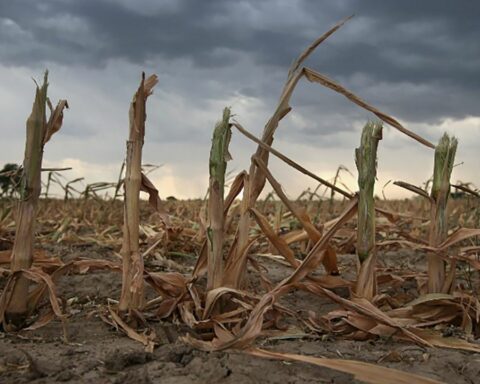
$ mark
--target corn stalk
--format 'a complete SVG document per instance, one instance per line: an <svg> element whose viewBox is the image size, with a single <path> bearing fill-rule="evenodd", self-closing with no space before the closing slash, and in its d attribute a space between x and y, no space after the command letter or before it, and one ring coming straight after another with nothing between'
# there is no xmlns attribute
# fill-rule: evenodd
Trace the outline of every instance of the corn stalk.
<svg viewBox="0 0 480 384"><path fill-rule="evenodd" d="M60 100L54 111L47 96L48 80L48 72L45 73L42 87L36 86L35 98L31 113L26 123L26 143L20 187L20 199L17 206L16 219L16 233L11 260L11 268L12 272L29 269L33 264L34 235L37 207L41 191L41 176L44 145L49 141L53 134L60 129L63 121L63 109L68 107L67 100ZM21 326L29 312L28 303L29 281L24 276L20 275L15 282L10 300L6 310L6 320L16 326ZM47 104L50 110L50 116L48 121L46 115Z"/></svg>
<svg viewBox="0 0 480 384"><path fill-rule="evenodd" d="M146 101L158 81L157 76L153 75L146 79L143 72L141 83L132 100L129 112L129 138L127 142L126 170L124 186L125 190L124 209L123 241L122 250L123 263L122 288L119 306L120 312L141 309L144 304L144 287L143 278L144 268L143 259L139 250L139 225L140 221L139 206L139 196L142 185L142 176L141 163L145 132L146 110Z"/></svg>
<svg viewBox="0 0 480 384"><path fill-rule="evenodd" d="M208 215L208 226L207 230L208 248L208 258L207 289L210 290L222 286L223 273L224 269L223 253L224 235L224 192L225 176L227 161L231 159L228 149L231 136L230 113L230 108L224 108L222 120L216 124L213 135L209 163L209 171L210 175L209 188Z"/></svg>
<svg viewBox="0 0 480 384"><path fill-rule="evenodd" d="M363 128L360 147L356 149L355 154L356 165L358 170L359 200L358 213L357 244L357 253L359 264L359 270L356 291L357 295L370 299L374 297L376 293L376 281L375 268L376 260L375 237L375 212L374 191L377 163L377 150L379 141L382 139L382 132L383 126L381 122L368 122Z"/></svg>
<svg viewBox="0 0 480 384"><path fill-rule="evenodd" d="M261 140L264 144L271 146L274 139L274 134L280 122L292 109L289 103L294 90L298 82L304 75L303 63L316 48L346 23L352 17L348 17L340 22L324 34L317 39L298 56L289 69L287 80L283 88L275 111L266 124L264 128ZM256 163L252 160L248 175L248 188L244 189L241 214L236 239L235 258L241 266L238 270L240 274L235 277L235 287L239 288L243 280L243 276L246 268L247 256L245 251L248 245L248 238L250 223L249 210L253 208L266 183L266 175L257 167ZM257 158L268 166L269 156L269 152L259 145L253 157Z"/></svg>
<svg viewBox="0 0 480 384"><path fill-rule="evenodd" d="M446 238L448 233L447 212L446 213L447 204L450 192L450 179L453 167L458 142L456 138L451 138L445 133L439 142L435 149L435 153L433 182L431 192L431 203L430 224L429 245L435 247L439 246ZM428 290L431 294L449 290L449 287L445 287L445 263L437 254L431 253L427 256L428 260Z"/></svg>

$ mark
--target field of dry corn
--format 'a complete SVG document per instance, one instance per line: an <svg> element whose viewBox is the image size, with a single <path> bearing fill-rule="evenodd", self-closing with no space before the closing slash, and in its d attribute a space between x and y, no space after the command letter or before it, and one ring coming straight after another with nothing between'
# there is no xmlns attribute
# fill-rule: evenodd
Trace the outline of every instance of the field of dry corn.
<svg viewBox="0 0 480 384"><path fill-rule="evenodd" d="M158 314L161 307L153 305L142 312L147 325L137 327L140 336L149 335L155 346L152 352L147 352L144 345L124 335L125 331L110 322L109 308L117 306L122 284L120 270L121 260L123 205L121 201L91 199L40 200L34 265L52 276L63 267L65 271L54 278L56 296L62 311L63 319L54 318L47 295L39 304L37 312L29 319L27 328L19 332L3 333L0 342L0 376L5 383L36 382L157 382L195 383L214 382L257 383L352 382L351 375L305 363L259 359L239 350L205 353L180 340L186 335L202 339L209 328L202 325L201 318L189 317L185 310L175 310L167 316ZM446 382L474 383L479 371L479 356L461 344L469 340L477 346L471 331L462 327L462 311L446 305L448 298L425 305L440 321L425 328L436 331L442 341L456 340L451 348L432 348L386 334L378 336L358 331L353 320L346 333L343 320L357 313L330 298L294 289L279 298L277 311L267 314L262 332L252 345L271 351L340 360L356 360L417 374ZM426 256L423 250L413 250L398 242L406 235L420 239L427 237L429 210L426 203L418 198L404 201L377 201L379 208L402 213L394 223L384 217L377 217L379 308L387 313L421 296L420 289L426 278ZM169 276L192 276L205 234L200 218L205 214L205 201L165 201L165 210L172 219L168 228L145 201L140 206L140 247L148 273ZM245 289L253 298L244 298L244 305L263 295L292 273L292 268L268 239L262 235L251 248ZM302 231L301 224L278 199L256 203L276 234L287 241L296 260L303 261L312 245ZM355 247L355 218L332 238L332 244L338 255L339 276L331 276L332 291L340 298L347 298L356 274ZM291 203L304 208L315 223L329 222L343 210L349 202L304 198ZM480 215L477 204L471 197L452 201L448 212L452 230L462 226L478 226ZM15 234L12 210L15 202L3 200L0 227L0 251L2 267L7 268ZM459 263L457 267L458 285L465 292L472 292L475 300L480 292L480 273L468 263ZM231 244L239 217L236 200L228 225L226 243ZM147 286L145 295L150 302L158 300L159 294L153 286ZM321 279L326 275L320 266L310 277ZM251 236L261 235L260 225L252 225ZM2 268L4 276L0 281L4 288L8 271ZM202 277L198 283L198 287L207 286Z"/></svg>

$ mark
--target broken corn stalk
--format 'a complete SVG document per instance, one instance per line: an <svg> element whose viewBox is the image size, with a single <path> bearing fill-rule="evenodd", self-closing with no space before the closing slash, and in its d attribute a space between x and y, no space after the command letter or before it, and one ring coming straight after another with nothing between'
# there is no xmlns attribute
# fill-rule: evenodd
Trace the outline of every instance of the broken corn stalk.
<svg viewBox="0 0 480 384"><path fill-rule="evenodd" d="M37 84L32 111L26 123L26 144L20 188L20 200L17 207L16 220L16 233L11 261L11 268L13 272L30 268L33 262L34 234L37 206L41 191L41 174L44 145L49 141L53 134L59 130L63 122L63 109L68 107L68 102L61 99L54 110L47 96L48 80L48 70L44 76L43 84L40 88ZM20 274L15 283L12 294L6 310L6 320L16 326L22 325L29 311L28 304L29 280ZM46 117L47 104L51 112L48 121Z"/></svg>
<svg viewBox="0 0 480 384"><path fill-rule="evenodd" d="M224 192L225 176L227 161L231 159L228 149L231 136L230 113L230 108L224 108L222 120L216 124L213 135L209 164L210 179L209 184L208 219L207 237L208 239L208 257L207 290L219 288L222 284L224 264L223 259L224 229Z"/></svg>
<svg viewBox="0 0 480 384"><path fill-rule="evenodd" d="M142 172L141 168L142 156L142 150L144 142L146 114L146 101L158 81L157 75L153 75L146 79L143 72L140 85L134 96L130 106L129 117L130 126L129 131L129 138L127 142L126 170L124 186L125 187L124 210L123 242L122 249L123 267L121 295L119 305L119 312L142 309L144 303L144 287L143 278L144 268L143 259L139 250L139 223L140 219L139 208L139 196L142 185Z"/></svg>
<svg viewBox="0 0 480 384"><path fill-rule="evenodd" d="M445 133L439 142L435 149L434 171L432 188L431 193L431 203L429 245L435 247L439 245L446 239L448 232L447 214L446 209L450 191L450 178L452 171L458 142L456 138L450 137ZM427 256L428 260L428 289L429 293L436 293L449 290L449 287L444 287L445 279L445 263L438 255L431 253Z"/></svg>
<svg viewBox="0 0 480 384"><path fill-rule="evenodd" d="M356 289L356 294L371 300L376 293L376 278L374 269L376 261L375 238L375 214L374 187L376 175L378 142L382 139L382 132L383 126L381 122L368 122L363 129L361 139L360 147L356 149L355 154L356 165L358 170L359 200L358 205L357 253L360 266Z"/></svg>

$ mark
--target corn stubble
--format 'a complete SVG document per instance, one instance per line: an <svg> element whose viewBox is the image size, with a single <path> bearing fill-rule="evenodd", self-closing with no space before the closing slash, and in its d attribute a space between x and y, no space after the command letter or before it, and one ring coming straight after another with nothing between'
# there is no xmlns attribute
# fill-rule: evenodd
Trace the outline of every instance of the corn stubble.
<svg viewBox="0 0 480 384"><path fill-rule="evenodd" d="M193 332L182 339L197 348L209 351L232 349L267 358L306 362L350 373L367 382L436 382L426 378L352 361L324 359L253 349L251 344L269 332L284 333L277 324L282 317L292 317L311 333L344 335L357 340L379 337L407 340L425 347L434 346L480 352L478 345L459 339L446 340L440 334L428 331L427 327L456 324L469 335L480 336L480 304L473 294L455 284L455 262L468 263L473 269L480 270L476 255L480 250L478 246L463 247L456 253L450 250L480 235L480 229L462 228L448 235L447 206L457 141L445 135L436 146L405 127L394 118L372 106L335 81L302 64L310 54L349 19L345 19L313 42L292 64L275 110L265 125L261 138L257 138L231 117L230 109L226 108L214 129L209 161L209 192L206 208L179 209L171 214L176 225L170 223L154 186L142 172L142 150L145 138L146 102L158 80L155 75L142 79L130 106L130 126L125 164L116 183L99 183L88 186L81 202L70 198L69 186L78 180L68 183L64 194L75 214L67 213L65 206L50 209L59 223L50 236L51 241L92 241L114 247L119 245L121 234L116 228L123 219L122 264L98 260L81 260L66 264L33 256L33 224L40 191L41 158L43 145L60 126L64 103L59 105L46 122L46 81L38 90L32 113L27 124L27 146L12 269L16 274L15 286L7 311L7 316L27 315L28 282L16 271L30 269L26 276L40 283L30 295L32 310L47 291L55 315L62 316L54 290L54 281L63 274L96 269L111 269L122 273L122 288L118 309L110 307L100 315L103 320L145 345L146 350L153 351L156 339L153 330L137 332L138 322L125 321L125 312L143 320L143 312L160 319L172 319L187 325ZM290 101L296 86L303 79L321 85L342 95L352 103L374 114L379 120L365 124L355 156L358 173L358 194L345 191L338 182L338 174L331 182L306 169L273 147L275 133L281 121L292 109ZM373 198L377 170L377 149L382 136L384 122L428 148L435 148L434 178L431 192L404 182L394 183L431 201L429 233L425 234L424 225L414 224L428 221L405 212L422 211L417 207L400 205L393 211ZM331 198L329 214L320 225L313 217L311 204L291 200L269 168L270 153L294 169L316 181L327 192L340 194L345 201L338 203ZM405 246L428 255L428 294L409 300L391 295L385 288L419 278L418 271L391 270L377 265L377 249L397 250ZM234 179L225 195L226 173L232 127L257 144L248 171L241 171ZM124 186L123 218L114 214L115 200L102 226L90 237L78 238L74 220L64 220L74 216L87 227L91 227L100 205L96 190L113 187L117 198L122 182ZM320 315L310 312L305 319L279 302L281 297L297 290L330 300L337 305L336 310ZM198 243L198 257L192 273L186 276L178 265L164 258L168 253L186 255L182 247ZM338 275L337 256L352 250L358 255L357 281ZM146 191L157 216L146 224L140 222L140 191ZM280 281L273 282L262 262L262 257L290 268ZM152 273L144 264L144 258L152 256L173 271ZM257 203L268 181L279 201ZM249 285L248 264L259 276L261 288ZM144 283L149 284L159 296L146 303ZM148 247L142 254L140 244L140 228L147 239ZM287 220L299 226L281 234ZM337 295L336 287L349 292L348 297ZM31 272L32 260L43 274ZM0 227L8 213L0 216ZM448 275L445 269L446 260L450 266ZM0 305L6 300L5 289ZM235 201L243 191L241 202ZM305 254L299 257L299 246ZM125 167L125 180L120 177ZM321 264L325 273L318 273ZM332 212L341 212L336 218Z"/></svg>
<svg viewBox="0 0 480 384"><path fill-rule="evenodd" d="M142 149L144 144L146 113L146 102L158 81L157 76L153 75L146 79L143 73L140 85L133 98L129 112L129 136L127 144L124 186L125 190L124 205L124 217L122 254L123 262L122 288L119 305L119 311L140 310L144 305L144 263L139 247L139 236L140 214L139 206L140 192L145 181L145 177L142 173Z"/></svg>
<svg viewBox="0 0 480 384"><path fill-rule="evenodd" d="M210 177L209 188L207 237L208 241L208 259L207 290L218 288L222 286L224 271L223 251L225 219L224 218L224 195L225 175L227 164L231 157L228 151L231 136L230 115L230 108L224 108L222 120L215 127L213 134L209 163L209 171Z"/></svg>
<svg viewBox="0 0 480 384"><path fill-rule="evenodd" d="M63 114L64 108L68 108L67 100L60 100L54 110L47 96L48 80L48 72L45 73L42 85L36 87L35 98L31 113L26 124L26 143L20 188L20 200L17 207L16 218L16 232L11 261L11 270L14 272L28 269L32 266L34 246L34 236L37 206L41 191L41 177L43 153L44 146L61 127L63 122ZM18 326L22 324L29 311L28 304L29 282L22 274L17 276L5 313L6 319L14 325ZM50 110L50 118L46 118L47 106Z"/></svg>
<svg viewBox="0 0 480 384"><path fill-rule="evenodd" d="M355 159L358 171L359 200L358 205L357 236L357 253L360 264L356 289L356 294L367 299L372 300L377 292L377 284L375 270L376 261L375 228L375 212L374 189L375 181L377 173L377 150L379 141L382 139L382 133L383 127L382 123L370 122L365 125L362 132L360 147L355 150Z"/></svg>
<svg viewBox="0 0 480 384"><path fill-rule="evenodd" d="M448 233L447 208L447 204L450 193L450 179L454 164L455 156L458 143L457 139L444 134L435 149L435 156L433 178L431 193L431 205L430 224L429 245L433 247L437 247L446 240ZM445 273L445 263L439 254L431 253L428 256L428 289L430 293L450 292L453 283L452 278L446 280ZM451 265L454 273L455 266Z"/></svg>

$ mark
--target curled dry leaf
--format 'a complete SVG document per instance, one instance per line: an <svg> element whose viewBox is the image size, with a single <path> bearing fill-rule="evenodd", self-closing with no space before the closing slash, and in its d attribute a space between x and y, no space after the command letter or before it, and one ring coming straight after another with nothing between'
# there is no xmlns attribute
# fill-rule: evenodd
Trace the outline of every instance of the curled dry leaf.
<svg viewBox="0 0 480 384"><path fill-rule="evenodd" d="M247 292L231 288L225 287L219 287L208 292L206 298L205 303L205 307L203 315L203 320L209 317L213 309L215 304L219 299L222 295L229 294L233 294L239 297L251 297L251 294L247 293Z"/></svg>
<svg viewBox="0 0 480 384"><path fill-rule="evenodd" d="M67 100L62 99L64 100L60 100L54 110L53 109L49 99L48 103L51 113L46 127L45 134L43 141L43 144L46 144L51 138L54 134L60 130L63 123L64 109L69 107Z"/></svg>
<svg viewBox="0 0 480 384"><path fill-rule="evenodd" d="M164 209L160 198L158 189L153 184L144 173L141 173L141 181L140 190L149 194L149 203L155 211L157 211L162 219L166 224L169 224L169 220L168 215Z"/></svg>
<svg viewBox="0 0 480 384"><path fill-rule="evenodd" d="M155 344L154 341L156 337L154 331L150 330L148 334L141 334L136 331L122 320L122 319L112 308L108 308L109 313L113 322L124 332L125 332L128 337L141 343L145 346L145 351L149 353L153 352Z"/></svg>
<svg viewBox="0 0 480 384"><path fill-rule="evenodd" d="M158 291L163 295L171 297L177 297L186 292L188 280L184 276L179 273L172 272L170 273L165 273L145 272L146 280L152 287Z"/></svg>
<svg viewBox="0 0 480 384"><path fill-rule="evenodd" d="M5 314L12 296L13 289L15 285L16 280L21 276L40 285L45 286L48 292L49 301L54 315L64 323L65 317L60 307L54 284L50 276L37 267L33 267L28 270L21 270L13 272L8 278L0 298L0 323L4 323L5 329L9 329L9 326L3 322L5 322ZM42 320L36 327L37 328L46 324L53 318L48 317ZM33 309L35 308L29 302L29 307Z"/></svg>

